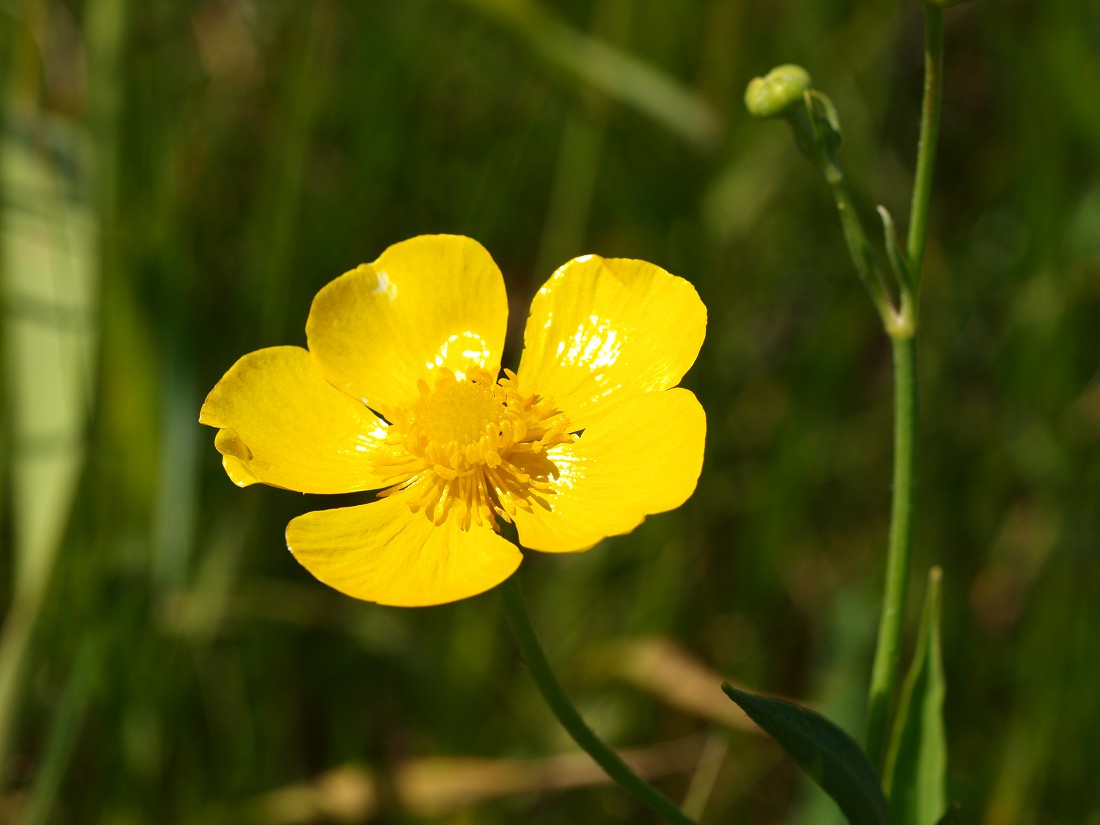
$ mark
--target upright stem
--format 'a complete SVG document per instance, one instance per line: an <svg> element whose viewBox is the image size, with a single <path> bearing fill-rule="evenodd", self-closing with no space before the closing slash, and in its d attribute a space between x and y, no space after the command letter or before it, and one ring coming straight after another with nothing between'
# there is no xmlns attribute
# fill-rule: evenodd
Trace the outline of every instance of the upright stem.
<svg viewBox="0 0 1100 825"><path fill-rule="evenodd" d="M598 738L583 720L560 686L546 657L530 620L518 581L518 577L514 576L499 586L508 618L518 645L537 687L557 719L578 745L584 750L605 770L609 777L667 821L679 825L695 825L694 821L657 788L634 773L615 751Z"/></svg>
<svg viewBox="0 0 1100 825"><path fill-rule="evenodd" d="M916 473L917 371L916 340L919 287L927 234L927 223L942 101L943 48L943 9L926 3L925 40L925 80L921 124L907 245L908 272L912 281L908 290L904 284L897 323L888 329L892 342L895 385L895 424L893 489L885 587L869 695L867 737L867 753L872 762L881 769L886 749L891 705L897 684L898 654L907 594L912 550L913 515Z"/></svg>
<svg viewBox="0 0 1100 825"><path fill-rule="evenodd" d="M916 466L915 436L917 412L917 372L915 336L892 338L895 387L895 419L893 487L885 589L879 624L879 633L872 672L868 711L867 752L872 764L881 768L885 752L890 707L897 681L898 655L908 584L912 544L913 509Z"/></svg>

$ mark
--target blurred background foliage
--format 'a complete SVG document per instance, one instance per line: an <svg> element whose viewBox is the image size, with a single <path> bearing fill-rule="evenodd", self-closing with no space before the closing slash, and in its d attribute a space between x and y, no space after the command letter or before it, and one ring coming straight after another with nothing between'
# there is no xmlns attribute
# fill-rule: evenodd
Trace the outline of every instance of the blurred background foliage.
<svg viewBox="0 0 1100 825"><path fill-rule="evenodd" d="M829 197L780 124L749 121L740 102L746 80L780 62L800 61L836 103L846 132L842 155L870 218L881 201L904 226L920 99L922 28L918 3L784 0L316 0L2 0L0 14L3 377L0 689L0 819L32 823L561 822L646 821L646 815L573 755L519 663L493 593L448 607L406 611L356 603L314 582L284 550L283 527L296 513L346 502L230 485L197 412L205 393L240 354L268 345L302 343L310 299L321 285L400 239L427 232L469 233L487 246L505 271L512 303L512 362L529 298L556 265L585 252L648 259L693 281L710 309L709 339L687 380L709 411L707 462L697 493L683 508L577 557L529 557L522 576L549 653L583 712L612 743L642 750L647 768L709 823L836 822L834 810L719 695L718 678L812 703L859 735L883 567L891 444L889 348L848 261ZM968 823L1100 823L1098 697L1100 693L1100 376L1100 5L1067 0L1028 4L982 0L949 11L944 121L924 294L920 488L912 614L930 564L943 565L951 789Z"/></svg>

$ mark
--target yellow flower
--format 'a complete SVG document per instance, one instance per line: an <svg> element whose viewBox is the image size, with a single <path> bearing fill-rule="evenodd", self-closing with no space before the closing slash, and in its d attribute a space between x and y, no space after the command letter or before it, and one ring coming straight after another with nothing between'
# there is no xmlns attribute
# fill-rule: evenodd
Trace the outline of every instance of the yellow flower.
<svg viewBox="0 0 1100 825"><path fill-rule="evenodd" d="M586 550L605 537L630 532L649 514L677 508L693 493L701 467L705 432L705 413L692 393L676 386L695 360L705 335L706 310L690 283L646 262L583 256L560 267L532 300L519 370L498 376L509 310L502 275L485 249L469 237L420 236L391 246L372 264L362 265L324 286L313 301L306 327L308 350L291 346L265 348L242 357L213 388L202 407L199 422L219 429L215 441L228 476L241 487L258 482L301 492L327 494L381 489L377 502L308 513L289 522L285 538L292 553L317 579L353 597L389 605L416 606L445 603L481 593L512 575L522 559L518 548L499 534L500 522L514 522L522 546L548 553Z"/></svg>

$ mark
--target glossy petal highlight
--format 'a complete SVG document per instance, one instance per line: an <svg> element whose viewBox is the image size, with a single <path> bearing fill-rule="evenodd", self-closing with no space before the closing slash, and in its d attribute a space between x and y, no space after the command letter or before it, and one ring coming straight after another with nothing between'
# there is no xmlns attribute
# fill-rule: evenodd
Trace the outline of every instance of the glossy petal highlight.
<svg viewBox="0 0 1100 825"><path fill-rule="evenodd" d="M692 284L644 261L602 258L592 255L572 260L557 270L535 296L525 330L525 346L518 373L521 390L550 396L578 428L588 427L613 405L642 393L675 387L696 359L705 334L707 312Z"/></svg>
<svg viewBox="0 0 1100 825"><path fill-rule="evenodd" d="M394 606L426 606L442 604L477 595L499 584L516 570L522 558L518 548L485 526L462 530L451 519L438 527L422 514L410 511L407 490L366 505L308 513L291 521L286 531L287 545L298 561L322 582L354 598Z"/></svg>
<svg viewBox="0 0 1100 825"><path fill-rule="evenodd" d="M409 404L416 399L418 380L428 380L434 370L444 366L459 374L472 362L494 373L499 368L507 321L507 302L502 274L486 250L474 240L460 236L436 235L416 237L389 247L374 263L362 265L326 285L315 297L306 326L309 350L316 356L325 376L333 385L385 415L387 411Z"/></svg>
<svg viewBox="0 0 1100 825"><path fill-rule="evenodd" d="M381 487L384 483L372 470L371 460L381 447L385 426L363 405L326 383L309 352L299 347L282 346L259 350L240 358L210 392L200 412L200 423L219 428L215 443L228 476L240 487L259 482L300 492L319 493L351 492Z"/></svg>
<svg viewBox="0 0 1100 825"><path fill-rule="evenodd" d="M547 455L561 473L548 500L551 508L516 513L515 520L524 547L545 552L570 552L587 549L606 536L628 533L647 516L679 507L694 491L702 465L706 426L704 411L693 394L683 388L641 395L628 405L616 405L572 443L549 450Z"/></svg>

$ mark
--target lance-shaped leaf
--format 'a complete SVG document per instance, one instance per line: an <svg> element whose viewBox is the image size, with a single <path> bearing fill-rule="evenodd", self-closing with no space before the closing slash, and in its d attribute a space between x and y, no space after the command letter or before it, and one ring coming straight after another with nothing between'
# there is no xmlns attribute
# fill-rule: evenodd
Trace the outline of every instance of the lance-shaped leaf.
<svg viewBox="0 0 1100 825"><path fill-rule="evenodd" d="M722 684L723 691L745 711L747 715L777 741L800 766L839 806L851 825L887 825L890 821L888 805L874 770L860 746L845 732L822 715L793 703L750 693Z"/></svg>
<svg viewBox="0 0 1100 825"><path fill-rule="evenodd" d="M921 625L913 661L903 687L888 752L884 781L894 821L898 825L936 825L947 809L945 786L947 751L943 714L945 687L939 630L941 569L934 566L930 572Z"/></svg>

